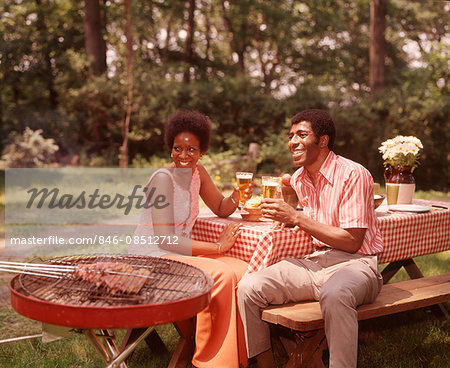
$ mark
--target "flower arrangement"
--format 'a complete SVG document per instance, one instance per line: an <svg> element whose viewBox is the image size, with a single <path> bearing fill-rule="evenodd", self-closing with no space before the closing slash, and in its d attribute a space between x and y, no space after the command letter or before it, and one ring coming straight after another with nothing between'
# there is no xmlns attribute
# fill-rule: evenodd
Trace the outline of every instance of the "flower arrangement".
<svg viewBox="0 0 450 368"><path fill-rule="evenodd" d="M384 166L409 166L413 169L418 166L420 152L423 146L420 140L413 136L396 136L395 138L389 139L382 143L379 149L383 156L382 157L384 161Z"/></svg>

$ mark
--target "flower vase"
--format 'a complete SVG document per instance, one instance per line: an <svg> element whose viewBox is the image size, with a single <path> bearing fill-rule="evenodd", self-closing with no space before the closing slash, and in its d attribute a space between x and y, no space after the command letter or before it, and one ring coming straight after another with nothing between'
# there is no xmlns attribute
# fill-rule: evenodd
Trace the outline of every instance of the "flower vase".
<svg viewBox="0 0 450 368"><path fill-rule="evenodd" d="M394 165L386 167L384 174L386 182L386 186L387 200L388 205L397 204L408 204L412 203L412 201L415 189L415 180L412 174L412 168L409 166L399 166Z"/></svg>

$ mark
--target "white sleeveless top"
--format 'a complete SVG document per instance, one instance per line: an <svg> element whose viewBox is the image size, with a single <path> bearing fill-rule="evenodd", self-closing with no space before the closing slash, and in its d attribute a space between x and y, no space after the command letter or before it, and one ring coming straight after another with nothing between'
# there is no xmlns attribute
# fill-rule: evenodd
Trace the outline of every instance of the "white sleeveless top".
<svg viewBox="0 0 450 368"><path fill-rule="evenodd" d="M201 181L198 166L196 166L193 172L189 188L182 187L170 169L163 168L158 170L153 173L148 182L147 186L150 186L153 179L158 175L168 175L171 179L173 191L173 204L169 204L173 207L174 229L175 235L181 237L191 237L193 226L199 214L199 196ZM158 219L152 219L152 212L151 208L143 208L140 217L139 224L134 233L132 244L129 245L128 253L135 254L157 256L170 253L168 250L161 248L156 244L159 240L154 235L154 230L153 225ZM173 249L176 250L176 242ZM175 238L170 240L174 242Z"/></svg>

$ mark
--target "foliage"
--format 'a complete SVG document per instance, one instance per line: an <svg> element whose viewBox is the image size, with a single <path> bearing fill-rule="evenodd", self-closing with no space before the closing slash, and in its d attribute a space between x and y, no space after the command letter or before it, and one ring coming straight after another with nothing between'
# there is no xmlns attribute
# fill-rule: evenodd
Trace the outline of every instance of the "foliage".
<svg viewBox="0 0 450 368"><path fill-rule="evenodd" d="M235 185L234 178L236 171L243 170L241 166L246 164L240 160L236 159L234 152L230 151L223 151L225 152L209 153L204 156L200 163L204 166L215 183L221 190L231 189Z"/></svg>
<svg viewBox="0 0 450 368"><path fill-rule="evenodd" d="M0 163L0 167L5 168L15 168L38 167L42 167L46 164L50 163L54 153L58 150L58 146L55 144L53 139L45 139L42 135L42 130L41 129L34 131L27 127L26 128L22 135L12 134L11 141L4 149Z"/></svg>
<svg viewBox="0 0 450 368"><path fill-rule="evenodd" d="M155 155L150 157L149 159L144 158L141 154L136 154L133 159L131 166L131 167L136 168L160 168L168 165L172 161L168 158L170 157L163 158Z"/></svg>
<svg viewBox="0 0 450 368"><path fill-rule="evenodd" d="M387 3L386 30L386 88L377 95L369 95L369 0L295 1L242 0L234 2L218 0L195 1L193 28L189 27L189 2L173 1L131 2L133 43L133 100L128 101L123 3L115 1L102 2L106 25L104 37L108 47L108 72L98 78L90 75L84 42L83 3L69 0L41 1L0 1L0 120L3 137L13 132L20 135L25 128L42 129L45 136L53 138L58 145L62 156L77 154L85 165L115 166L123 138L122 128L128 102L132 109L129 139L130 165L145 165L156 157L165 157L162 135L167 117L180 108L189 108L207 114L213 122L211 153L229 152L237 157L245 155L249 143L257 141L261 146L258 168L262 172L292 170L285 135L289 117L305 108L322 108L330 110L338 128L335 151L365 165L378 181L382 181L382 163L377 150L381 142L394 135L414 135L424 143L420 168L414 173L419 189L447 190L449 182L448 160L450 129L447 123L450 116L448 54L449 5L444 2L416 0L392 0Z"/></svg>
<svg viewBox="0 0 450 368"><path fill-rule="evenodd" d="M296 169L293 165L293 163L287 144L287 134L288 130L287 128L280 134L274 134L267 137L263 141L258 159L258 172L265 174L271 174L280 175L283 173L292 173Z"/></svg>

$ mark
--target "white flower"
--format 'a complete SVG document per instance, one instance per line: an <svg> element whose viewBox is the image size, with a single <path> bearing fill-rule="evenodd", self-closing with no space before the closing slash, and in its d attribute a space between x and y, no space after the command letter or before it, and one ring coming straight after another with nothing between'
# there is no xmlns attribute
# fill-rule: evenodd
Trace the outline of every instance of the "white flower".
<svg viewBox="0 0 450 368"><path fill-rule="evenodd" d="M379 150L382 154L385 166L393 165L406 166L410 166L414 168L418 165L418 160L420 151L423 147L422 143L418 138L411 136L396 136L395 138L389 139L383 142L379 148Z"/></svg>

